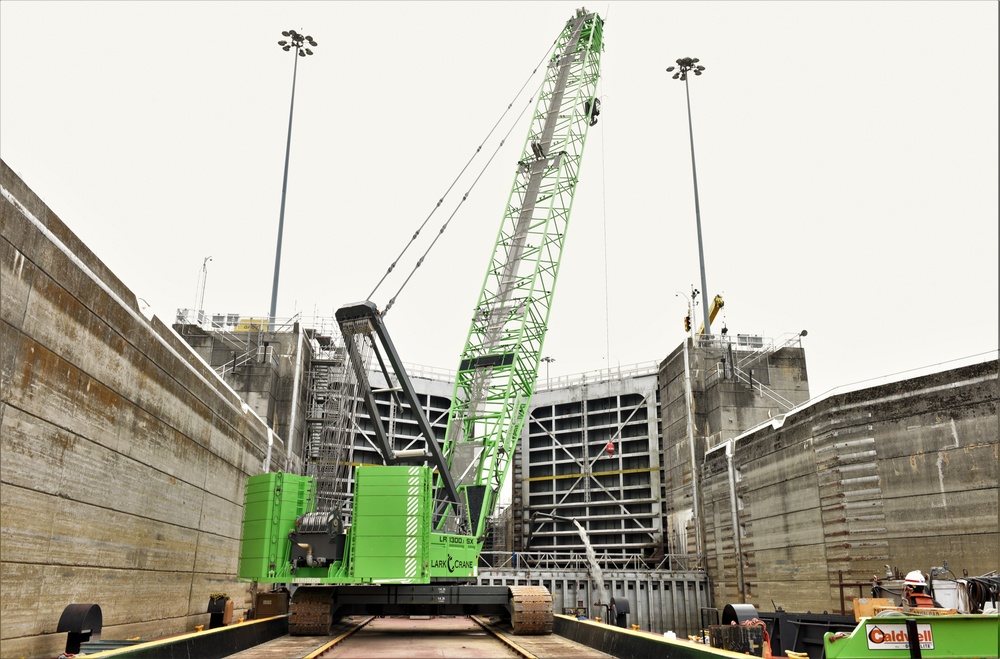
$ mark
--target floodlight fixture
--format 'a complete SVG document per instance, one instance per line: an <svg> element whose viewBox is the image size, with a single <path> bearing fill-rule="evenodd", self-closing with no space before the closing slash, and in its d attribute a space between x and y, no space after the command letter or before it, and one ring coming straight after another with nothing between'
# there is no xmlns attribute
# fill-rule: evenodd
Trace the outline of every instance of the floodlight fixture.
<svg viewBox="0 0 1000 659"><path fill-rule="evenodd" d="M696 75L700 76L706 67L698 64L700 62L699 58L680 58L676 60L677 67L671 66L666 69L667 72L673 72L676 67L677 71L673 76L673 79L678 79L686 81L688 72L692 72Z"/></svg>

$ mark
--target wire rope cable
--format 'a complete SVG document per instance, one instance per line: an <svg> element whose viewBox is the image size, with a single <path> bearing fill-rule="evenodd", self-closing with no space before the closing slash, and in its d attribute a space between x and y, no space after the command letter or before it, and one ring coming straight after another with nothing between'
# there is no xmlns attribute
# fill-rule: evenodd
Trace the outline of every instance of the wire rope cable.
<svg viewBox="0 0 1000 659"><path fill-rule="evenodd" d="M425 227L458 183L512 108L538 71L550 58L558 41L558 37L551 45L517 92L511 101L454 179L387 269L366 299L370 300L384 283L406 253L418 238ZM515 125L512 125L483 169L476 178L471 186L436 236L431 246L436 242L454 216L455 212L468 197L470 193L509 136ZM410 274L382 312L384 317L405 285L412 277L415 271L422 263L430 248L428 248L417 262ZM514 124L518 122L524 113L523 109ZM534 97L528 100L529 106Z"/></svg>
<svg viewBox="0 0 1000 659"><path fill-rule="evenodd" d="M600 131L601 139L601 165L602 187L602 218L603 240L604 272L605 321L605 353L606 368L610 369L610 301L608 255L607 224L607 201L605 128L607 119L602 123ZM605 96L604 89L604 84L606 72L599 78L600 93L599 97L603 100ZM604 21L608 20L610 13L610 1L606 9Z"/></svg>
<svg viewBox="0 0 1000 659"><path fill-rule="evenodd" d="M600 133L601 139L602 207L603 241L604 272L605 316L606 367L610 370L610 306L608 252L607 227L607 191L606 176L605 121L601 125ZM601 96L604 96L604 77L599 82L601 89Z"/></svg>
<svg viewBox="0 0 1000 659"><path fill-rule="evenodd" d="M392 296L382 312L383 317L387 314L404 288L408 284L448 226L469 196L473 189L496 157L520 119L531 105L532 97L519 114L517 120L513 123L488 160L452 212L439 230L437 234L417 261L394 295Z"/></svg>

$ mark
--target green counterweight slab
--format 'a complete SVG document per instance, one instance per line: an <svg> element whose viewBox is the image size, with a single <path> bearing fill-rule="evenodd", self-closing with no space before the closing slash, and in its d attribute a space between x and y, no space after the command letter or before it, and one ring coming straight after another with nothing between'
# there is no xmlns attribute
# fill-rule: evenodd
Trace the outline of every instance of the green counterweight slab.
<svg viewBox="0 0 1000 659"><path fill-rule="evenodd" d="M238 574L240 578L266 582L277 577L279 571L286 570L290 547L288 535L294 528L296 517L312 510L314 503L314 482L311 478L278 472L261 474L248 479L244 503L243 530Z"/></svg>
<svg viewBox="0 0 1000 659"><path fill-rule="evenodd" d="M432 506L432 470L424 466L359 466L356 471L356 482L353 517L354 522L350 533L351 555L350 573L353 578L376 583L428 583L430 578L429 569L429 542Z"/></svg>

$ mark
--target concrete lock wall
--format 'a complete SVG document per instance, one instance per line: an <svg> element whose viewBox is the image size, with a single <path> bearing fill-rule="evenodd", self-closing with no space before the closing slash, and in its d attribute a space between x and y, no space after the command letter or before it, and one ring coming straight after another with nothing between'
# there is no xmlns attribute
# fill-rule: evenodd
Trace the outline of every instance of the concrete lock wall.
<svg viewBox="0 0 1000 659"><path fill-rule="evenodd" d="M249 475L261 472L269 459L271 468L283 468L286 452L280 439L161 320L142 316L135 296L4 163L0 163L2 230L0 242L0 502L0 578L0 654L5 657L53 657L65 649L66 633L55 633L61 612L70 603L96 603L102 607L105 638L154 637L179 633L208 622L207 606L210 592L227 592L238 611L248 608L246 585L236 581L244 482Z"/></svg>
<svg viewBox="0 0 1000 659"><path fill-rule="evenodd" d="M701 477L708 568L718 605L746 601L767 612L775 605L791 611L841 611L839 581L854 584L869 582L873 575L885 576L886 564L903 572L918 569L926 573L946 560L954 574L980 575L997 569L998 446L998 362L994 360L903 381L826 397L707 451ZM845 587L845 608L850 611L853 597L870 595L867 586Z"/></svg>
<svg viewBox="0 0 1000 659"><path fill-rule="evenodd" d="M700 467L708 450L758 424L788 411L809 399L808 379L803 348L786 345L774 351L763 349L751 349L731 342L732 336L708 341L687 339L662 361L659 372L659 390L663 455L663 512L669 553L689 554L692 566L705 567L705 543L698 541L702 528L711 533L711 520L699 520L698 515L705 507L698 497L705 486L700 483ZM746 370L743 380L732 371L732 362L742 362ZM756 386L749 384L746 379L751 370ZM691 389L690 410L686 389ZM725 361L731 362L727 371Z"/></svg>

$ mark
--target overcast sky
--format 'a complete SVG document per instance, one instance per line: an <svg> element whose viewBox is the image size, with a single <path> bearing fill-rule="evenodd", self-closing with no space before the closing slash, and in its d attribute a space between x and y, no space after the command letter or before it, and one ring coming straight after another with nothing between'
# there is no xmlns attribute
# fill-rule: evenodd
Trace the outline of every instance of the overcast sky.
<svg viewBox="0 0 1000 659"><path fill-rule="evenodd" d="M699 57L707 70L690 85L708 287L727 301L713 328L777 338L804 330L811 393L998 349L998 2L976 2L605 2L587 7L607 18L602 66L600 123L590 131L545 349L552 376L662 359L683 340L687 293L700 282L684 86L663 70L681 56ZM170 323L177 308L194 307L203 260L209 256L204 310L263 317L269 307L294 57L277 46L281 30L300 29L318 41L314 56L299 61L277 315L331 316L340 305L363 299L454 179L573 15L578 2L0 2L0 155L137 295ZM461 352L528 127L524 118L385 320L405 362L454 369ZM428 224L434 235L470 182L462 182ZM400 281L372 297L383 307ZM496 135L483 146L491 154L500 141Z"/></svg>

